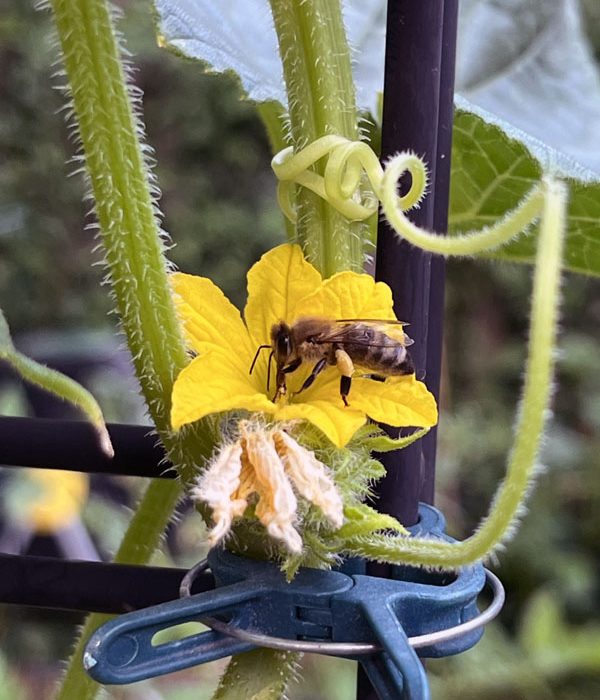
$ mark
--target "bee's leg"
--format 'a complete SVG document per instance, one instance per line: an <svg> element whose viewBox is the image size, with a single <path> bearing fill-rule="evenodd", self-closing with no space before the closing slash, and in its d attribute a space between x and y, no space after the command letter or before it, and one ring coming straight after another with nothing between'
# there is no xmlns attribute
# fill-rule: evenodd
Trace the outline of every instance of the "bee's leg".
<svg viewBox="0 0 600 700"><path fill-rule="evenodd" d="M281 397L286 395L287 389L285 375L281 369L278 368L276 378L276 391L272 399L273 402L275 402Z"/></svg>
<svg viewBox="0 0 600 700"><path fill-rule="evenodd" d="M280 397L285 395L287 393L287 389L285 375L294 371L300 366L302 362L301 358L297 358L277 371L277 390L273 399L274 402Z"/></svg>
<svg viewBox="0 0 600 700"><path fill-rule="evenodd" d="M300 366L302 362L302 358L297 358L286 366L281 370L282 372L287 374L288 373L294 372Z"/></svg>
<svg viewBox="0 0 600 700"><path fill-rule="evenodd" d="M354 366L352 360L346 351L338 347L335 352L336 365L341 375L340 382L340 393L345 406L349 406L347 398L350 391L352 376L354 372Z"/></svg>
<svg viewBox="0 0 600 700"><path fill-rule="evenodd" d="M327 364L327 358L322 358L317 362L312 371L310 375L307 377L302 386L295 394L298 394L310 387L317 377L325 368Z"/></svg>

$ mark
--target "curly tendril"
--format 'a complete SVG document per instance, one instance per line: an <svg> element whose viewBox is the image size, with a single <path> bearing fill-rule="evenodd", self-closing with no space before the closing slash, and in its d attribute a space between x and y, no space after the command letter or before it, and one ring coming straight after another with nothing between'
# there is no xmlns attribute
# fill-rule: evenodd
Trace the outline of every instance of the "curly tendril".
<svg viewBox="0 0 600 700"><path fill-rule="evenodd" d="M491 226L446 237L419 228L408 219L405 212L417 205L426 193L428 179L427 168L422 159L412 152L403 152L391 158L383 169L375 153L366 143L347 139L336 135L329 135L318 139L296 153L290 147L279 152L272 160L272 167L278 179L278 201L286 217L292 222L296 222L296 213L292 204L294 183L313 191L350 220L364 220L376 213L379 201L384 215L397 234L419 248L441 255L467 256L494 249L506 243L528 228L539 217L545 197L542 184L536 184L515 209L511 210ZM402 196L398 196L398 183L405 173L410 174L410 189ZM323 177L311 169L315 163L328 155Z"/></svg>
<svg viewBox="0 0 600 700"><path fill-rule="evenodd" d="M365 220L377 212L384 178L384 172L376 155L366 143L347 139L341 136L329 135L316 140L295 154L292 147L281 150L272 160L272 169L279 180L278 191L278 202L286 217L293 222L297 221L293 203L294 183L308 188L322 198L351 221ZM426 167L420 158L410 153L404 153L404 158L413 178L409 192L402 196L393 195L394 206L405 212L417 205L425 193L427 184ZM323 177L310 168L324 156L329 156Z"/></svg>
<svg viewBox="0 0 600 700"><path fill-rule="evenodd" d="M399 179L407 171L413 176L411 190L423 186L423 182L426 177L425 164L413 154L402 153L388 160L379 189L379 197L384 215L391 226L400 236L421 249L441 255L467 256L494 249L506 243L524 231L540 216L544 203L544 185L540 183L534 185L516 208L510 211L492 225L476 230L449 236L441 236L418 227L405 216L403 208L398 205L396 192Z"/></svg>
<svg viewBox="0 0 600 700"><path fill-rule="evenodd" d="M280 180L280 195L286 215L294 216L290 198L293 182L310 188L348 217L370 216L376 209L375 203L365 200L363 189L367 179L389 223L399 235L421 249L441 255L471 255L495 248L507 242L539 220L540 224L532 299L530 340L524 389L519 411L514 443L509 459L506 478L499 487L488 514L474 534L463 542L453 543L375 535L346 543L346 553L381 561L451 569L486 558L513 533L536 471L536 459L551 395L560 293L560 276L567 215L568 190L565 184L547 175L535 185L518 205L491 226L447 237L437 235L414 225L403 212L420 201L426 190L427 170L422 160L412 153L401 153L388 161L384 171L371 149L365 143L351 142L335 135L317 140L295 155L290 148L283 151L273 160L273 167ZM398 182L406 172L411 176L410 191L403 197L398 197ZM327 154L329 158L322 178L309 168Z"/></svg>

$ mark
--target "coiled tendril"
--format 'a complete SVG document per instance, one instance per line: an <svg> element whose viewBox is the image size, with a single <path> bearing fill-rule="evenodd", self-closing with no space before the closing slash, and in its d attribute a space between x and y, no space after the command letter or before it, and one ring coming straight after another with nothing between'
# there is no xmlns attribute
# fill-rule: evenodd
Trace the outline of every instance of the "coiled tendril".
<svg viewBox="0 0 600 700"><path fill-rule="evenodd" d="M274 156L271 163L273 171L279 180L278 189L279 204L286 217L293 222L297 221L293 204L294 184L304 186L317 194L351 221L365 220L377 212L379 201L382 197L382 187L384 180L384 171L375 153L366 143L347 139L336 134L319 138L295 154L292 147L284 149ZM417 205L425 194L427 183L426 167L422 160L412 153L403 153L404 169L410 172L412 180L409 192L399 197L394 189L393 195L394 206L405 212ZM315 163L328 155L328 159L323 177L311 168Z"/></svg>

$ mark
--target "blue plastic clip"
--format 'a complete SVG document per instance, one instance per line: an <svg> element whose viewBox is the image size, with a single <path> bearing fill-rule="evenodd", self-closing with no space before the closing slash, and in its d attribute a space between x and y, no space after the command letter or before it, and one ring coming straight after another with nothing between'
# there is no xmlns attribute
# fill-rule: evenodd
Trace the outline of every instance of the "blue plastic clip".
<svg viewBox="0 0 600 700"><path fill-rule="evenodd" d="M418 657L437 657L458 653L472 647L482 635L482 629L472 630L457 638L430 644L415 651L408 638L454 627L477 616L476 597L485 585L485 573L481 566L465 568L457 574L439 574L395 566L393 579L384 579L339 571L301 570L291 583L287 583L276 565L241 558L221 550L213 550L208 559L215 580L216 589L120 616L99 628L89 641L84 656L84 666L94 679L103 684L125 684L172 672L256 648L256 643L212 630L156 645L152 640L158 632L183 623L209 617L227 621L229 627L289 640L291 646L300 639L326 644L360 643L373 645L367 655L345 654L361 662L381 700L430 700L425 672ZM447 539L442 515L431 506L421 506L419 524L413 528L414 534Z"/></svg>

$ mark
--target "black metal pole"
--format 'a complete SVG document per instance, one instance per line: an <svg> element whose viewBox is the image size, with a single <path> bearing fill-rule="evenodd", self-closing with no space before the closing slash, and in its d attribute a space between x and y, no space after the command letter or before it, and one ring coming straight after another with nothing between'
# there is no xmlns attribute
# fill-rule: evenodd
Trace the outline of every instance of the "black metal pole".
<svg viewBox="0 0 600 700"><path fill-rule="evenodd" d="M187 570L169 567L144 566L65 560L47 557L0 554L0 602L14 604L75 611L86 611L108 613L123 613L175 599L179 596L179 585ZM195 578L192 592L197 593L214 589L214 581L212 574L204 573Z"/></svg>
<svg viewBox="0 0 600 700"><path fill-rule="evenodd" d="M99 448L96 432L88 422L14 417L0 417L0 464L6 466L19 466L69 470L84 472L133 476L175 478L175 472L165 460L165 455L156 435L150 427L119 424L108 424L108 429L115 452L114 458L110 459Z"/></svg>
<svg viewBox="0 0 600 700"><path fill-rule="evenodd" d="M458 0L444 0L442 45L438 126L438 141L436 159L435 181L432 186L434 195L433 212L433 230L441 234L447 232L450 186L452 138L454 107L454 89L458 16ZM434 256L431 262L431 276L429 310L430 322L426 363L428 386L434 394L439 406L443 341L443 326L445 278L445 259L439 256ZM437 426L429 432L423 441L423 449L426 467L420 496L420 500L429 503L433 503L434 496L437 437Z"/></svg>
<svg viewBox="0 0 600 700"><path fill-rule="evenodd" d="M431 0L419 3L409 0L390 0L388 7L381 161L400 151L412 150L427 161L431 184L436 183L440 86L444 0ZM429 384L427 361L433 350L427 352L431 323L441 323L441 315L430 308L432 256L402 240L382 221L378 231L376 278L387 282L393 290L397 317L410 323L410 334L414 341L411 351L418 376ZM389 473L380 485L378 508L397 517L407 526L416 523L419 498L426 469L422 440L407 449L381 457ZM410 212L410 218L421 227L433 229L435 192L432 187L419 208Z"/></svg>
<svg viewBox="0 0 600 700"><path fill-rule="evenodd" d="M425 159L429 169L430 189L420 208L410 212L410 219L421 227L440 232L446 231L450 167L457 9L457 0L431 0L424 2L409 0L388 0L382 134L382 161L403 150L412 150ZM400 240L382 220L378 230L376 278L389 284L393 291L397 317L410 323L410 334L415 342L411 349L418 377L423 379L432 393L438 398L441 367L444 291L444 262ZM426 438L399 452L385 454L380 457L387 470L387 475L378 486L376 494L378 510L395 515L405 526L417 522L419 500L433 501L436 434L433 430ZM377 696L362 668L358 675L357 700L376 700ZM389 567L369 563L366 571L373 575L388 576ZM388 429L391 434L397 435L398 431Z"/></svg>

